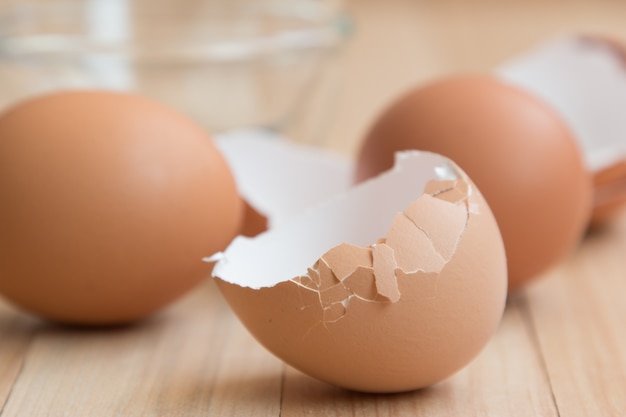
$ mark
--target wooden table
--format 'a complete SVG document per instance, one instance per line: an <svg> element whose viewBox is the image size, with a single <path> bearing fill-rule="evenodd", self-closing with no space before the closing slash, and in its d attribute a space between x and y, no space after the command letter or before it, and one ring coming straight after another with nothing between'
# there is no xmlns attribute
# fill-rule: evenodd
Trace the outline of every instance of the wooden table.
<svg viewBox="0 0 626 417"><path fill-rule="evenodd" d="M510 299L498 332L480 356L465 369L443 383L421 391L392 395L368 395L343 391L310 378L286 366L258 345L233 316L212 282L208 282L182 300L141 325L105 330L60 328L19 313L6 304L0 304L0 416L349 416L626 416L626 212L611 223L607 229L587 237L575 252L521 293ZM626 38L626 2L589 0L540 2L518 1L399 1L356 0L348 4L356 20L356 33L342 57L344 80L335 117L323 144L344 152L353 152L372 119L391 99L411 85L448 72L484 70L550 36L564 32L585 31L614 34Z"/></svg>

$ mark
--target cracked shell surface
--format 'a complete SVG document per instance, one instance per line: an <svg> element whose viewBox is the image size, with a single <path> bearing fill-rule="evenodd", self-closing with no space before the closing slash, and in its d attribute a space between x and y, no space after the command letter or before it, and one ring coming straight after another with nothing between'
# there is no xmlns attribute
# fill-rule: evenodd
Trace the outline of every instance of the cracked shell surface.
<svg viewBox="0 0 626 417"><path fill-rule="evenodd" d="M492 336L501 318L506 296L506 263L502 241L494 218L483 198L465 177L455 180L433 180L427 183L423 194L395 216L387 232L369 246L342 243L329 249L299 277L256 289L217 279L218 285L234 311L257 340L286 363L313 377L347 389L368 392L397 392L413 390L439 382L459 370L473 359Z"/></svg>

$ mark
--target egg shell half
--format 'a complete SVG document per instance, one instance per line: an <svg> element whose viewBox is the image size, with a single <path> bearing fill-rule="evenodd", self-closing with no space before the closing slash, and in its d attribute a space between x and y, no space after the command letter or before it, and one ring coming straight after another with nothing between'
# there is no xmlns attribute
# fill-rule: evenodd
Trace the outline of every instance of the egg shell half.
<svg viewBox="0 0 626 417"><path fill-rule="evenodd" d="M413 151L399 154L395 168L299 215L254 238L237 237L225 251L211 258L217 262L213 271L220 289L238 317L259 342L288 364L316 378L341 387L366 392L395 392L413 390L433 384L455 373L473 359L493 334L501 318L507 292L506 263L503 244L495 219L480 193L466 176L449 160L438 155Z"/></svg>

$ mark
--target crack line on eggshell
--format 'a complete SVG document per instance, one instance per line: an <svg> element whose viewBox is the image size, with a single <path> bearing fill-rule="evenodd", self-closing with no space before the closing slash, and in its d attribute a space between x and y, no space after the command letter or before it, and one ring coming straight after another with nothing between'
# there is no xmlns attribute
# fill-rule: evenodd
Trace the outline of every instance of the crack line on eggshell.
<svg viewBox="0 0 626 417"><path fill-rule="evenodd" d="M461 202L465 206L466 216L465 221L463 229L460 234L458 239L456 241L450 259L451 260L456 253L461 240L467 229L470 219L471 214L478 214L478 209L476 205L474 208L477 211L472 211L472 206L469 201L469 191L470 193L471 187L468 191L468 196ZM450 261L448 260L446 263Z"/></svg>
<svg viewBox="0 0 626 417"><path fill-rule="evenodd" d="M346 286L344 281L361 266L359 266L350 273L341 279L335 277L344 288L348 294L346 297L339 301L335 301L330 303L325 303L322 295L324 291L333 287L325 289L309 287L293 279L291 281L300 287L317 293L319 305L322 311L322 319L308 329L303 338L314 328L321 324L325 329L330 324L336 323L345 317L348 313L349 304L353 298L369 303L382 303L387 304L394 303L381 294L376 294L384 299L370 299L357 294L351 288ZM475 207L469 200L471 193L471 185L469 184L465 195L457 201L450 201L443 199L446 203L455 205L462 204L465 208L465 220L464 225L455 242L450 256L446 258L435 246L433 240L424 229L420 226L404 212L400 213L405 217L418 229L426 236L435 253L441 257L443 261L442 270L452 258L453 258L466 231L471 215L478 212ZM336 318L332 319L326 319L326 313L338 304L342 304L344 312ZM436 198L440 195L450 191L454 191L458 184L455 180L454 185L437 190L429 195ZM421 268L416 271L407 271L398 265L394 269L393 276L397 281L398 277L396 271L401 271L407 275L419 272L428 272ZM323 255L319 260L322 262L335 274L334 270L329 266ZM317 264L309 270L319 274ZM307 276L313 283L315 280L307 272ZM374 248L375 244L369 246Z"/></svg>
<svg viewBox="0 0 626 417"><path fill-rule="evenodd" d="M453 258L456 253L461 240L467 229L471 214L479 214L478 204L470 202L470 197L472 194L473 189L471 184L467 183L467 189L466 193L462 199L456 202L449 202L452 204L463 204L465 207L466 216L463 229L459 235L452 250L452 254L448 260L447 260L440 254L444 259L446 264ZM435 193L431 194L433 197L437 198L438 195L454 190L458 184L458 180L467 181L461 178L456 180L453 186L441 190Z"/></svg>
<svg viewBox="0 0 626 417"><path fill-rule="evenodd" d="M420 231L426 236L430 245L434 251L443 261L444 265L448 262L443 255L439 252L437 248L434 244L433 240L429 234L420 226L404 212L400 214L407 219ZM401 268L402 272L409 274L419 272L428 272L422 267L418 267L417 269L409 271Z"/></svg>
<svg viewBox="0 0 626 417"><path fill-rule="evenodd" d="M430 194L432 197L436 197L441 194L454 190L455 187L453 186L449 186L449 187L441 189L435 192Z"/></svg>
<svg viewBox="0 0 626 417"><path fill-rule="evenodd" d="M329 320L325 319L324 314L322 314L322 320L309 327L302 337L304 339L315 328L321 325L326 329L328 329L328 325L336 323L343 319L348 312L348 305L352 299L357 299L364 302L369 303L386 304L390 304L391 302L387 300L375 300L369 299L362 297L355 293L351 293L348 297L341 301L333 303L328 307L326 309L322 308L322 312L323 312L333 305L338 304L342 304L345 310L343 314L335 319Z"/></svg>

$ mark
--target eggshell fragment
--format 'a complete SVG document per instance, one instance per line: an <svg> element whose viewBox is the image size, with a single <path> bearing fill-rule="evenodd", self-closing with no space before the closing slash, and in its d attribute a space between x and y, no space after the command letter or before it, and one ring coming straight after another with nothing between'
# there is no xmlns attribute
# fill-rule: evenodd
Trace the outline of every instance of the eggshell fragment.
<svg viewBox="0 0 626 417"><path fill-rule="evenodd" d="M596 171L593 176L594 188L593 212L590 222L590 227L595 228L603 226L626 206L626 159L625 159Z"/></svg>
<svg viewBox="0 0 626 417"><path fill-rule="evenodd" d="M413 151L398 154L396 167L387 172L292 218L254 238L237 237L225 251L210 258L218 261L212 271L226 299L247 328L265 347L289 364L316 378L349 389L372 392L396 392L416 389L441 381L468 363L482 348L494 332L501 317L507 292L506 263L502 240L493 215L481 195L466 176L449 160L438 155Z"/></svg>
<svg viewBox="0 0 626 417"><path fill-rule="evenodd" d="M347 189L352 185L351 175L353 168L353 161L349 158L322 148L318 148L301 144L288 140L273 132L259 129L239 129L220 134L216 138L216 144L228 162L235 177L240 194L248 203L250 211L243 226L249 228L246 234L251 235L276 225L309 208L313 205Z"/></svg>

